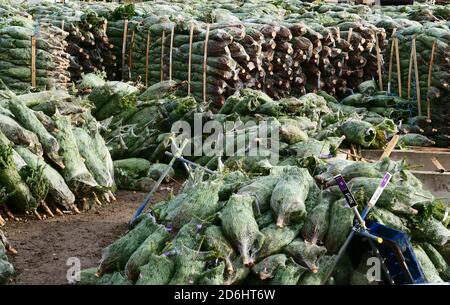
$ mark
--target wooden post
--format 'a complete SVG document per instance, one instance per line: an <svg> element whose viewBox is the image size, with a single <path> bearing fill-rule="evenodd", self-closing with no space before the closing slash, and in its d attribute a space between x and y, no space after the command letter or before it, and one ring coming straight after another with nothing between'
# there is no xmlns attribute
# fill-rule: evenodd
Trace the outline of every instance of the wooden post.
<svg viewBox="0 0 450 305"><path fill-rule="evenodd" d="M412 42L414 50L414 54L413 58L414 62L415 80L416 86L416 95L418 107L418 114L420 117L421 113L421 101L420 82L418 68L417 58L416 47L416 37L414 37Z"/></svg>
<svg viewBox="0 0 450 305"><path fill-rule="evenodd" d="M399 52L398 39L399 38L395 37L395 48L396 58L397 74L398 84L398 88L399 94L398 92L399 97L402 97L402 81L401 76L400 61Z"/></svg>
<svg viewBox="0 0 450 305"><path fill-rule="evenodd" d="M174 34L174 30L175 26L173 26L171 30L170 44L169 57L169 80L172 80L172 57L173 51Z"/></svg>
<svg viewBox="0 0 450 305"><path fill-rule="evenodd" d="M390 156L392 152L395 148L397 144L399 139L399 135L394 135L390 141L387 145L382 154L379 160L381 160L386 157L388 157Z"/></svg>
<svg viewBox="0 0 450 305"><path fill-rule="evenodd" d="M429 96L429 92L431 85L432 71L434 60L436 45L436 41L435 41L432 46L431 56L430 60L428 73L427 90L427 114L428 120L431 120L431 102Z"/></svg>
<svg viewBox="0 0 450 305"><path fill-rule="evenodd" d="M146 86L148 86L149 72L149 58L150 40L150 32L149 30L147 36L146 53L146 69L145 82Z"/></svg>
<svg viewBox="0 0 450 305"><path fill-rule="evenodd" d="M414 51L412 45L411 46L410 58L409 62L408 75L407 92L407 96L409 100L411 97L410 92L411 94L411 83L412 73L413 55Z"/></svg>
<svg viewBox="0 0 450 305"><path fill-rule="evenodd" d="M191 68L192 62L192 47L193 39L194 23L191 23L190 30L189 46L188 63L188 95L192 94L191 93L191 72L192 66Z"/></svg>
<svg viewBox="0 0 450 305"><path fill-rule="evenodd" d="M36 88L36 40L35 36L32 36L31 39L31 86L34 88Z"/></svg>
<svg viewBox="0 0 450 305"><path fill-rule="evenodd" d="M160 81L163 81L164 79L163 62L164 64L164 56L165 38L165 30L163 30L161 40L161 50L160 67Z"/></svg>
<svg viewBox="0 0 450 305"><path fill-rule="evenodd" d="M121 66L122 72L122 81L124 80L125 76L125 57L127 41L128 23L128 19L125 19L124 24L124 28L122 44L122 68Z"/></svg>
<svg viewBox="0 0 450 305"><path fill-rule="evenodd" d="M447 170L444 167L439 161L436 157L432 157L431 160L434 166L435 165L436 167L438 172L444 173Z"/></svg>
<svg viewBox="0 0 450 305"><path fill-rule="evenodd" d="M388 86L387 90L389 94L391 91L392 70L393 60L393 55L395 46L394 39L396 31L395 27L394 29L391 37L391 45L389 62L388 81Z"/></svg>
<svg viewBox="0 0 450 305"><path fill-rule="evenodd" d="M207 99L206 92L206 79L207 61L208 44L209 38L210 25L208 22L206 30L205 43L204 49L203 64L203 100L206 104Z"/></svg>
<svg viewBox="0 0 450 305"><path fill-rule="evenodd" d="M380 51L378 35L376 33L376 48L377 64L377 68L379 81L380 91L384 90L383 89L382 70L382 64L381 51Z"/></svg>
<svg viewBox="0 0 450 305"><path fill-rule="evenodd" d="M133 30L132 32L130 44L129 59L128 71L129 73L129 79L131 78L131 74L133 59L133 51L135 35L135 31Z"/></svg>

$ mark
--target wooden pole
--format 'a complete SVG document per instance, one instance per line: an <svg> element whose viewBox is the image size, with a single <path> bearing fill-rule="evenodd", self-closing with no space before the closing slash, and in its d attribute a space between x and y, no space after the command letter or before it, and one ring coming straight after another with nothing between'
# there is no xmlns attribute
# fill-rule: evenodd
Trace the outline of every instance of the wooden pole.
<svg viewBox="0 0 450 305"><path fill-rule="evenodd" d="M380 91L383 91L383 87L382 72L382 64L381 51L380 51L378 35L376 33L376 49L377 63L377 67L378 77L379 81Z"/></svg>
<svg viewBox="0 0 450 305"><path fill-rule="evenodd" d="M391 91L391 85L392 75L393 57L395 45L394 40L394 36L396 32L396 30L394 27L391 38L391 45L389 62L388 81L388 87L387 89L389 94Z"/></svg>
<svg viewBox="0 0 450 305"><path fill-rule="evenodd" d="M397 144L399 139L399 135L394 135L390 141L387 145L382 154L379 160L381 160L386 157L388 157L390 156L392 152L395 148Z"/></svg>
<svg viewBox="0 0 450 305"><path fill-rule="evenodd" d="M124 80L125 76L125 57L127 41L128 29L128 19L125 19L124 24L124 28L122 44L122 81Z"/></svg>
<svg viewBox="0 0 450 305"><path fill-rule="evenodd" d="M32 36L31 39L31 86L34 88L36 88L36 40L35 36Z"/></svg>
<svg viewBox="0 0 450 305"><path fill-rule="evenodd" d="M147 36L146 53L146 68L145 83L147 87L149 83L149 59L150 41L150 32L149 30Z"/></svg>
<svg viewBox="0 0 450 305"><path fill-rule="evenodd" d="M163 81L164 79L163 65L164 61L164 56L165 38L165 30L163 30L162 34L161 43L162 43L161 47L161 51L160 66L161 67L160 74L160 81Z"/></svg>
<svg viewBox="0 0 450 305"><path fill-rule="evenodd" d="M409 100L411 97L410 93L411 89L411 83L412 73L413 55L414 51L412 45L411 46L410 57L408 71L408 75L407 92L407 96Z"/></svg>
<svg viewBox="0 0 450 305"><path fill-rule="evenodd" d="M414 53L413 57L414 63L415 81L416 85L416 92L418 108L418 114L420 117L421 113L421 99L420 84L420 80L419 76L417 59L416 46L416 37L414 37L412 42L414 51Z"/></svg>
<svg viewBox="0 0 450 305"><path fill-rule="evenodd" d="M203 100L206 104L207 99L206 92L206 79L207 61L208 44L209 38L210 24L207 24L206 32L204 49L203 64Z"/></svg>
<svg viewBox="0 0 450 305"><path fill-rule="evenodd" d="M428 76L427 88L428 92L427 97L427 114L428 120L431 120L431 103L429 95L429 91L431 86L432 72L434 60L436 45L436 41L435 41L432 46L431 56L429 65Z"/></svg>
<svg viewBox="0 0 450 305"><path fill-rule="evenodd" d="M169 55L169 80L172 80L172 57L173 51L174 33L174 27L175 29L174 25L171 30L170 44Z"/></svg>
<svg viewBox="0 0 450 305"><path fill-rule="evenodd" d="M133 60L133 51L135 35L135 31L133 30L132 32L130 44L129 59L128 71L129 73L129 78L131 78L131 72Z"/></svg>
<svg viewBox="0 0 450 305"><path fill-rule="evenodd" d="M396 62L397 70L398 88L398 93L399 97L402 97L402 81L401 76L400 61L399 52L398 39L399 38L395 37L395 44Z"/></svg>
<svg viewBox="0 0 450 305"><path fill-rule="evenodd" d="M194 25L195 24L191 23L190 30L189 46L188 63L188 95L192 94L191 93L191 82L192 56L192 49L193 37Z"/></svg>

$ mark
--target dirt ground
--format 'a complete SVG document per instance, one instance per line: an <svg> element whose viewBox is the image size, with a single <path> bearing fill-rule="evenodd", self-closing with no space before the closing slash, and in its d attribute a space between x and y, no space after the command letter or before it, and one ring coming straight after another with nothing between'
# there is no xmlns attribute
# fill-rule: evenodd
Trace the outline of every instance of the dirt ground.
<svg viewBox="0 0 450 305"><path fill-rule="evenodd" d="M113 203L100 207L95 211L90 211L77 215L68 215L43 220L29 219L17 222L10 221L2 229L10 242L18 251L18 255L9 255L10 262L14 265L16 272L15 280L10 284L67 284L66 275L68 268L66 264L69 257L76 257L80 259L82 269L97 266L100 258L102 249L126 232L127 226L146 194L137 192L119 191L116 195L117 200ZM165 198L168 192L166 184L153 198L152 202L156 202ZM177 185L168 185L176 189Z"/></svg>

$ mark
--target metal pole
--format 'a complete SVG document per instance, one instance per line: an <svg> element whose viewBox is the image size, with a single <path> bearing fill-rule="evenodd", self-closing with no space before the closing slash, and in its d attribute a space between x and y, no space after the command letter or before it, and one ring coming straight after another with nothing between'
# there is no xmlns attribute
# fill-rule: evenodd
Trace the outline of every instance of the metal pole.
<svg viewBox="0 0 450 305"><path fill-rule="evenodd" d="M143 211L147 205L151 198L154 193L159 187L162 182L165 178L172 167L174 163L177 159L177 157L173 155L173 157L166 168L162 175L159 178L156 183L153 187L151 191L148 193L143 202L138 209L135 214L131 222L129 223L132 223ZM185 140L181 146L179 151L182 151L189 141Z"/></svg>

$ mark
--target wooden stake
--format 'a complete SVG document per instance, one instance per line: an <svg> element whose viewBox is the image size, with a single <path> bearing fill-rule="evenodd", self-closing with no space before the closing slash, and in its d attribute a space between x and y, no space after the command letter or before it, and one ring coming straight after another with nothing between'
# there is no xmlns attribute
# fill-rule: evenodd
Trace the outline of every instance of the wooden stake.
<svg viewBox="0 0 450 305"><path fill-rule="evenodd" d="M129 79L131 78L131 74L133 59L133 51L135 35L135 31L132 31L131 39L130 43L129 60L128 70L129 74Z"/></svg>
<svg viewBox="0 0 450 305"><path fill-rule="evenodd" d="M122 67L121 65L122 73L122 81L124 80L125 76L125 57L127 41L128 29L128 19L125 19L124 24L124 29L122 41Z"/></svg>
<svg viewBox="0 0 450 305"><path fill-rule="evenodd" d="M36 40L35 36L32 36L31 39L31 86L34 88L36 88Z"/></svg>
<svg viewBox="0 0 450 305"><path fill-rule="evenodd" d="M169 80L172 80L172 57L173 51L174 33L174 27L175 29L174 25L171 30L170 44L169 55Z"/></svg>
<svg viewBox="0 0 450 305"><path fill-rule="evenodd" d="M444 173L446 170L436 157L432 157L431 159L432 163L436 166L438 172Z"/></svg>
<svg viewBox="0 0 450 305"><path fill-rule="evenodd" d="M396 28L394 28L391 37L391 45L389 62L388 81L388 86L387 90L389 94L391 91L392 70L393 62L394 46L395 48L394 39L396 31Z"/></svg>
<svg viewBox="0 0 450 305"><path fill-rule="evenodd" d="M413 59L413 55L414 51L412 45L411 46L410 58L409 62L408 75L407 92L407 96L409 100L411 97L410 93L411 89L412 70Z"/></svg>
<svg viewBox="0 0 450 305"><path fill-rule="evenodd" d="M150 32L149 30L147 36L146 53L146 69L145 82L146 86L148 86L149 72L149 59L150 41Z"/></svg>
<svg viewBox="0 0 450 305"><path fill-rule="evenodd" d="M382 61L380 48L379 46L378 35L376 35L376 48L377 64L377 68L379 81L380 91L384 90L383 89L382 70Z"/></svg>
<svg viewBox="0 0 450 305"><path fill-rule="evenodd" d="M390 156L392 152L395 148L397 144L399 139L399 135L394 135L390 141L387 145L382 154L379 160L381 160L386 157L388 157Z"/></svg>
<svg viewBox="0 0 450 305"><path fill-rule="evenodd" d="M206 32L204 49L203 64L203 100L206 104L207 99L206 92L206 78L207 60L208 44L209 38L210 24L207 24Z"/></svg>
<svg viewBox="0 0 450 305"><path fill-rule="evenodd" d="M432 46L431 56L430 60L428 74L427 91L427 116L430 121L431 119L431 102L429 96L429 92L431 85L432 72L434 60L435 51L436 47L436 42L435 40Z"/></svg>
<svg viewBox="0 0 450 305"><path fill-rule="evenodd" d="M419 76L417 59L416 46L416 39L414 36L412 43L413 43L414 53L413 59L414 61L415 80L416 86L416 95L418 107L418 114L420 117L421 113L421 99L420 84L420 80Z"/></svg>
<svg viewBox="0 0 450 305"><path fill-rule="evenodd" d="M401 76L400 61L399 52L398 39L399 38L395 37L395 48L396 56L397 74L398 84L398 88L399 94L398 92L399 97L402 97L402 83Z"/></svg>
<svg viewBox="0 0 450 305"><path fill-rule="evenodd" d="M192 49L193 37L194 25L195 24L191 23L190 30L189 46L188 63L188 95L192 94L191 93L191 72L192 66L191 68L192 62Z"/></svg>
<svg viewBox="0 0 450 305"><path fill-rule="evenodd" d="M161 43L162 41L161 49L161 53L160 64L161 68L160 73L160 81L163 81L164 79L163 62L164 64L164 55L165 39L165 30L163 30L162 34Z"/></svg>

